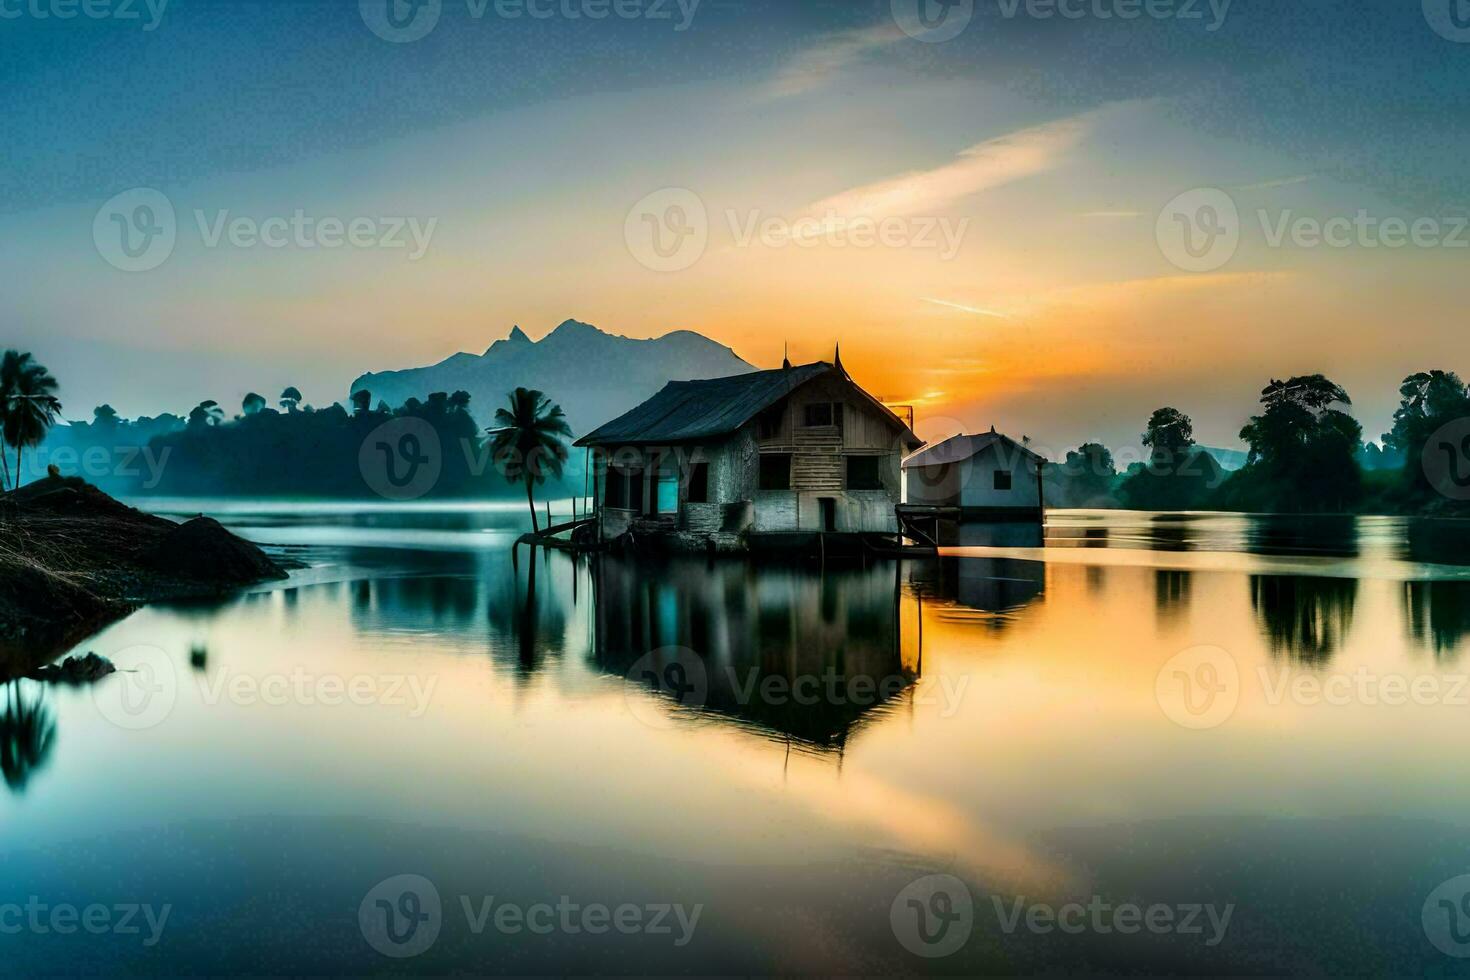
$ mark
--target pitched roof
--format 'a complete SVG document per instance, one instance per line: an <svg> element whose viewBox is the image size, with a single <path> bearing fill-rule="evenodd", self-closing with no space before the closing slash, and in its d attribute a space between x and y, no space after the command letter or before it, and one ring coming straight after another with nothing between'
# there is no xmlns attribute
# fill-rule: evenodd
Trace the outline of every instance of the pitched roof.
<svg viewBox="0 0 1470 980"><path fill-rule="evenodd" d="M1018 451L1038 460L1044 458L1016 441L992 429L990 432L977 435L960 434L921 450L906 458L901 465L905 469L962 462L993 446L1003 449Z"/></svg>
<svg viewBox="0 0 1470 980"><path fill-rule="evenodd" d="M576 441L577 446L652 443L667 444L699 440L732 433L755 417L760 412L784 398L801 385L839 369L824 361L794 367L768 370L715 379L670 382L653 397ZM906 432L904 424L876 399L866 396Z"/></svg>

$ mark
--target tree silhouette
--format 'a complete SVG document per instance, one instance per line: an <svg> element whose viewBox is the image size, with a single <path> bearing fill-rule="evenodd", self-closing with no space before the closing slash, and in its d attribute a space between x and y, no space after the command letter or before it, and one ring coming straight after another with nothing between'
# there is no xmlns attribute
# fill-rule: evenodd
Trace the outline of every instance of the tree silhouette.
<svg viewBox="0 0 1470 980"><path fill-rule="evenodd" d="M1146 430L1142 437L1142 445L1151 449L1156 459L1162 455L1164 463L1171 464L1196 444L1193 435L1192 421L1189 416L1172 407L1162 407L1154 411L1147 422Z"/></svg>
<svg viewBox="0 0 1470 980"><path fill-rule="evenodd" d="M54 394L58 387L58 381L28 353L9 350L0 359L0 426L4 442L16 448L15 486L19 486L23 479L22 465L24 447L39 445L63 408ZM4 447L0 446L0 458Z"/></svg>
<svg viewBox="0 0 1470 980"><path fill-rule="evenodd" d="M251 392L246 394L242 402L242 413L246 416L252 416L260 412L267 405L266 398L255 392Z"/></svg>
<svg viewBox="0 0 1470 980"><path fill-rule="evenodd" d="M1333 405L1352 405L1345 390L1321 374L1272 381L1261 392L1260 403L1266 408L1262 415L1253 416L1240 432L1240 438L1250 445L1247 464L1231 482L1244 490L1244 497L1237 495L1232 503L1244 509L1287 511L1342 509L1356 502L1361 495L1361 473L1355 459L1361 448L1361 427L1356 420Z"/></svg>
<svg viewBox="0 0 1470 980"><path fill-rule="evenodd" d="M295 412L303 397L299 389L293 386L288 386L282 392L280 398L280 404L285 411L289 412Z"/></svg>
<svg viewBox="0 0 1470 980"><path fill-rule="evenodd" d="M553 403L541 391L517 387L509 396L509 408L498 409L495 414L496 427L489 430L492 437L491 452L497 468L510 483L524 482L534 532L539 533L532 484L541 484L547 476L560 477L568 454L566 443L572 433L560 406Z"/></svg>
<svg viewBox="0 0 1470 980"><path fill-rule="evenodd" d="M1426 472L1420 462L1425 445L1436 430L1454 420L1470 416L1470 390L1456 373L1439 370L1414 373L1405 379L1399 389L1401 402L1393 417L1394 423L1391 431L1383 435L1383 445L1402 454L1404 481L1412 492L1426 493L1432 490Z"/></svg>
<svg viewBox="0 0 1470 980"><path fill-rule="evenodd" d="M192 410L188 416L187 425L192 429L205 428L217 424L223 420L224 414L217 402L211 399L203 401Z"/></svg>
<svg viewBox="0 0 1470 980"><path fill-rule="evenodd" d="M92 424L100 429L111 429L119 425L121 421L115 409L108 404L103 404L96 407L93 412L93 420Z"/></svg>
<svg viewBox="0 0 1470 980"><path fill-rule="evenodd" d="M351 397L351 401L354 407L354 415L361 417L365 415L370 411L372 403L372 395L370 391L366 389L360 389L352 393Z"/></svg>
<svg viewBox="0 0 1470 980"><path fill-rule="evenodd" d="M1223 472L1214 457L1195 446L1191 417L1174 408L1165 406L1154 411L1146 424L1141 443L1152 450L1147 464L1134 464L1119 488L1119 494L1127 508L1143 510L1192 510L1204 506L1207 495L1224 481Z"/></svg>

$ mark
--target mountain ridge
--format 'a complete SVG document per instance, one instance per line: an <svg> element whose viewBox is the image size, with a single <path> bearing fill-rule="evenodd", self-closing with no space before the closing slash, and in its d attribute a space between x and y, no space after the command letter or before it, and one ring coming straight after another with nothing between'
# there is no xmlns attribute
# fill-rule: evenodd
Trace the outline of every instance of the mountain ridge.
<svg viewBox="0 0 1470 980"><path fill-rule="evenodd" d="M396 406L413 397L424 399L430 392L464 390L471 394L470 410L483 426L516 386L539 389L562 407L575 434L580 435L642 402L670 381L722 377L758 370L728 347L692 330L678 329L655 338L629 338L574 319L566 319L539 340L533 340L517 325L478 355L463 350L427 366L364 373L351 383L350 393L368 389L374 399Z"/></svg>

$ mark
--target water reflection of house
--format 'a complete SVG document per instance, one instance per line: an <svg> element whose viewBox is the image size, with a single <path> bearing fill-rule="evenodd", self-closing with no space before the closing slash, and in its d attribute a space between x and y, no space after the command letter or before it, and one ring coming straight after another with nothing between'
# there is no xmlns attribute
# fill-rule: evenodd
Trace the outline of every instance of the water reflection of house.
<svg viewBox="0 0 1470 980"><path fill-rule="evenodd" d="M900 459L921 442L897 416L855 383L843 368L839 357L831 364L821 362L718 379L671 382L655 396L577 441L597 453L599 535L606 541L629 532L687 544L717 540L730 543L760 535L896 532L895 505L900 497Z"/></svg>
<svg viewBox="0 0 1470 980"><path fill-rule="evenodd" d="M885 714L917 678L917 647L905 654L899 627L899 583L896 565L884 562L868 568L828 569L825 575L797 567L754 567L746 564L675 559L657 565L631 560L604 558L596 562L595 664L609 674L624 675L651 651L682 646L699 658L709 686L699 710L822 748L841 748L858 728ZM820 693L814 703L803 703L780 692L795 691L799 682Z"/></svg>
<svg viewBox="0 0 1470 980"><path fill-rule="evenodd" d="M1025 606L1041 595L1045 588L1045 562L1001 557L964 556L942 558L911 564L910 585L923 595L951 600L960 606L985 613L1004 613ZM1044 532L1039 524L1010 522L967 522L958 525L955 533L958 544L963 547L1041 547Z"/></svg>

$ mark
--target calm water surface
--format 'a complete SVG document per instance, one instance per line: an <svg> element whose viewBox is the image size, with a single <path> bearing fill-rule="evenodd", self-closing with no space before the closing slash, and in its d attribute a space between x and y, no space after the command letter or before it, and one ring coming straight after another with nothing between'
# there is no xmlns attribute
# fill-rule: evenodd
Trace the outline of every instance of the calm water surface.
<svg viewBox="0 0 1470 980"><path fill-rule="evenodd" d="M147 607L82 644L135 672L86 690L11 684L0 720L0 903L170 906L155 943L139 915L140 934L19 928L0 906L4 972L690 973L849 972L1465 972L1456 885L1439 927L1435 888L1470 869L1470 567L1470 531L1451 523L1057 511L1045 530L978 526L940 560L839 567L753 567L741 562L585 560L510 548L526 519L518 508L299 506L187 501L151 506L179 514L204 511L308 564L288 581L218 603ZM358 911L378 883L404 873L426 877L441 900L432 941L416 957L386 958L365 940ZM589 905L700 908L692 927L658 931L501 929L479 909L561 902ZM967 910L899 894L928 875L953 875L972 899L950 955L921 958L904 945ZM1044 911L1066 907L1166 906L1178 926L1193 906L1229 914L1223 923L1154 930L1097 911L1060 930Z"/></svg>

